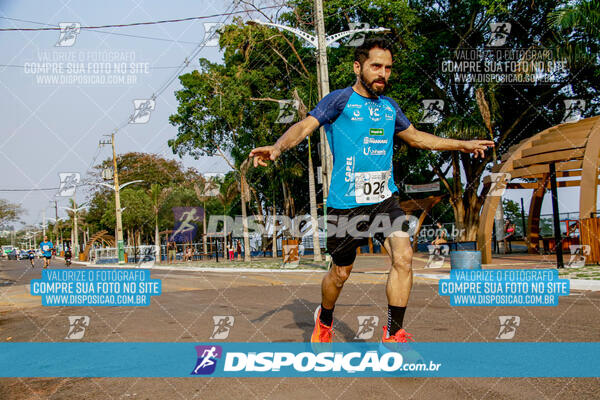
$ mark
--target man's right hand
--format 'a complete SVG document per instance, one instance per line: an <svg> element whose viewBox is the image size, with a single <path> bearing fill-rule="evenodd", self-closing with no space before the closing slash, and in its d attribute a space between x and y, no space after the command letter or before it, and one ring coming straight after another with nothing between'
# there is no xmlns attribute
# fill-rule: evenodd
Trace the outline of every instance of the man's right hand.
<svg viewBox="0 0 600 400"><path fill-rule="evenodd" d="M249 155L249 158L253 158L254 167L257 167L259 165L267 167L266 161L275 161L281 155L281 151L275 146L262 146L264 147L259 147L252 150Z"/></svg>

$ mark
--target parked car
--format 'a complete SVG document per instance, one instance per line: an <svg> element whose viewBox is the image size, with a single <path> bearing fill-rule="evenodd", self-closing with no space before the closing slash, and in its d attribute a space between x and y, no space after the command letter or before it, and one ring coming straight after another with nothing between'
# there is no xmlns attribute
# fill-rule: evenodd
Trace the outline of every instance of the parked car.
<svg viewBox="0 0 600 400"><path fill-rule="evenodd" d="M1 253L0 255L3 257L8 257L9 254L13 252L14 249L13 246L9 245L5 245L1 247Z"/></svg>
<svg viewBox="0 0 600 400"><path fill-rule="evenodd" d="M21 250L18 254L18 258L19 260L28 259L29 254L27 250Z"/></svg>

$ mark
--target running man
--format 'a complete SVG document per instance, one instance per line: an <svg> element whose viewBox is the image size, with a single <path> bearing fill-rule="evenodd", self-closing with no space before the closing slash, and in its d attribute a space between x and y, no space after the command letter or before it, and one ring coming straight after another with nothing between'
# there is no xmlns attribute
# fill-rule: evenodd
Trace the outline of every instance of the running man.
<svg viewBox="0 0 600 400"><path fill-rule="evenodd" d="M49 241L47 236L44 236L44 241L40 243L40 248L42 252L42 256L44 257L44 263L43 268L47 268L49 266L52 256L53 242Z"/></svg>
<svg viewBox="0 0 600 400"><path fill-rule="evenodd" d="M375 233L374 237L382 244L391 256L391 267L386 286L388 305L388 323L383 328L382 344L393 347L395 343L406 343L410 336L403 328L403 320L413 281L412 268L412 250L409 235L394 223L396 219L405 215L399 206L398 189L393 181L392 160L394 134L409 145L421 149L446 151L451 150L474 154L474 157L483 157L487 148L495 145L492 141L484 140L465 141L441 138L418 130L411 124L394 100L382 95L388 85L393 57L390 44L383 38L370 38L355 50L354 71L356 75L356 81L353 86L334 91L322 99L306 118L290 127L274 145L256 148L249 154L255 166L266 166L268 161L274 161L285 151L297 145L320 126L324 126L333 156L333 167L327 204L328 224L332 226L342 217L336 227L338 233L353 217L367 215L370 224L376 218L389 218L391 228L384 232ZM369 239L348 234L343 237L328 234L327 245L333 264L322 282L322 301L316 311L315 325L311 340L316 343L331 342L333 333L333 314L335 303L353 267L357 248Z"/></svg>
<svg viewBox="0 0 600 400"><path fill-rule="evenodd" d="M32 249L31 248L28 252L28 257L30 261L31 267L34 268L35 268L35 251Z"/></svg>

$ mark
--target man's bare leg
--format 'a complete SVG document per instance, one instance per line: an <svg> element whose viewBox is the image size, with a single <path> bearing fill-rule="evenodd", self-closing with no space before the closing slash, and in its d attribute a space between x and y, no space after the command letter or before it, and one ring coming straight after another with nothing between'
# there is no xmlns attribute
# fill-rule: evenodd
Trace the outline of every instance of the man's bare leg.
<svg viewBox="0 0 600 400"><path fill-rule="evenodd" d="M353 267L353 264L341 267L334 264L322 280L322 307L329 309L333 309L341 291L345 281L347 280Z"/></svg>
<svg viewBox="0 0 600 400"><path fill-rule="evenodd" d="M386 288L386 293L388 301L388 318L387 331L390 336L393 335L402 329L404 314L409 298L413 282L412 259L413 254L409 236L404 232L400 231L394 233L385 240L384 246L391 258L391 262L392 266L389 273Z"/></svg>
<svg viewBox="0 0 600 400"><path fill-rule="evenodd" d="M391 258L392 264L388 277L386 288L386 293L389 305L404 307L407 305L413 281L412 260L413 253L410 241L408 235L404 236L402 232L396 232L385 240L385 248Z"/></svg>

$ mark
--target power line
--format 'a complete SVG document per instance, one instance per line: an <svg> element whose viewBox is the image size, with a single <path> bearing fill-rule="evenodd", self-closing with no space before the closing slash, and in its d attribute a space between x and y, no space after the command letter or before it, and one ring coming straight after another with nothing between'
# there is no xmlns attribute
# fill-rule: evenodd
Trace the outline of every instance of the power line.
<svg viewBox="0 0 600 400"><path fill-rule="evenodd" d="M176 66L149 66L149 69L174 69L182 67L180 66L182 65L178 65ZM0 67L15 68L24 68L27 66L23 64L0 64ZM191 43L193 42L189 42L187 43ZM197 44L199 43L195 43L193 44ZM194 66L197 64L193 64Z"/></svg>
<svg viewBox="0 0 600 400"><path fill-rule="evenodd" d="M61 188L59 187L54 187L52 188L31 188L11 189L0 189L0 192L21 192L40 191L49 191L58 190ZM84 183L82 184L74 185L78 187L85 186L90 186L90 184Z"/></svg>
<svg viewBox="0 0 600 400"><path fill-rule="evenodd" d="M193 44L197 46L198 42L185 41L181 40L175 40L164 38L153 37L140 35L128 34L116 32L111 32L100 30L93 29L89 29L89 31L99 33L112 35L119 36L129 37L143 39L160 41L167 42L185 44ZM14 18L0 16L0 19L12 20L13 21L23 22L51 27L57 27L54 25L37 21L26 20Z"/></svg>
<svg viewBox="0 0 600 400"><path fill-rule="evenodd" d="M181 22L205 19L224 16L228 16L247 13L252 11L244 10L239 11L235 11L209 15L175 19L154 21L132 23L126 24L114 24L90 26L80 26L79 29L86 29L88 30L93 29L116 28L136 26ZM0 28L0 31L47 31L60 30L61 28L57 26L49 26L51 27L37 28ZM268 6L260 9L261 10L276 8L281 8L281 6ZM13 18L0 17L6 19L11 19ZM31 21L24 21L26 22L35 23Z"/></svg>

